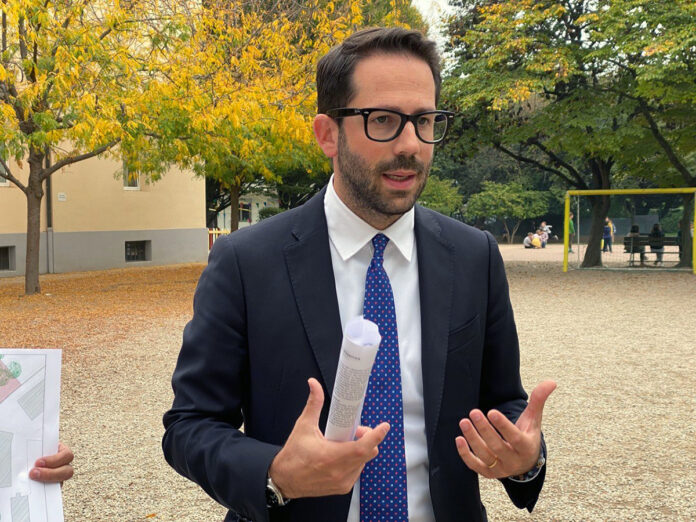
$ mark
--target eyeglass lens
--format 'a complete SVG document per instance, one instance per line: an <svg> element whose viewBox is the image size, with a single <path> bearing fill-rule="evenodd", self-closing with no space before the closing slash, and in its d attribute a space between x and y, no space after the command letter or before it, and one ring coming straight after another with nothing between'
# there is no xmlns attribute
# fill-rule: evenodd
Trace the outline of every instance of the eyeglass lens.
<svg viewBox="0 0 696 522"><path fill-rule="evenodd" d="M369 138L380 140L390 140L395 138L401 126L402 117L399 114L388 111L372 111L367 118L366 130ZM423 141L436 142L443 138L447 129L447 117L443 114L433 112L420 114L417 119L416 130L418 135Z"/></svg>

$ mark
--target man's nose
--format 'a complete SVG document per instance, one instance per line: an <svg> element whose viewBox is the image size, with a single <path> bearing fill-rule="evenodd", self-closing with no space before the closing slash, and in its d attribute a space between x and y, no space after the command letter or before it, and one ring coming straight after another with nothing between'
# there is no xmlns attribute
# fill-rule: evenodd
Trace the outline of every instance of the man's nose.
<svg viewBox="0 0 696 522"><path fill-rule="evenodd" d="M409 120L405 125L400 134L394 141L395 154L412 156L420 151L421 142L416 133L415 125Z"/></svg>

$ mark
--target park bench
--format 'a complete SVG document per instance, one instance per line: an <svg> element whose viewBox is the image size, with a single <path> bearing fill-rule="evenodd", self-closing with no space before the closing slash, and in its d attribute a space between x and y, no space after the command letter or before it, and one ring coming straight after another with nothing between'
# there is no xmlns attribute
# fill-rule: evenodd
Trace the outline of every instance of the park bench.
<svg viewBox="0 0 696 522"><path fill-rule="evenodd" d="M660 242L646 234L642 234L639 236L626 236L623 238L624 248L624 252L630 254L629 259L629 266L636 266L637 263L640 263L640 254L643 253L646 259L648 254L653 254L657 255L657 252L653 252L647 247L654 246L659 247L661 242L663 247L674 246L678 246L677 236L664 236ZM681 253L677 250L666 250L661 254L666 255L678 255ZM636 262L636 254L638 254L638 259Z"/></svg>

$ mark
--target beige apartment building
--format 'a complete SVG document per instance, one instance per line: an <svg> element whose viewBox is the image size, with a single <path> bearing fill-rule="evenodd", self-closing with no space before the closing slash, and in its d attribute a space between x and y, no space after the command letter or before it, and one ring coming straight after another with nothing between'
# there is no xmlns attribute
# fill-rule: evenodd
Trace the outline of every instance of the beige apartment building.
<svg viewBox="0 0 696 522"><path fill-rule="evenodd" d="M53 273L205 261L208 251L205 205L205 181L189 173L173 168L157 182L149 183L139 176L124 176L121 163L110 159L94 158L68 166L53 174L44 187L41 221L40 273ZM27 210L25 197L21 190L4 179L0 179L0 277L23 275L25 271ZM14 174L24 183L28 177L28 165L23 170L11 163Z"/></svg>

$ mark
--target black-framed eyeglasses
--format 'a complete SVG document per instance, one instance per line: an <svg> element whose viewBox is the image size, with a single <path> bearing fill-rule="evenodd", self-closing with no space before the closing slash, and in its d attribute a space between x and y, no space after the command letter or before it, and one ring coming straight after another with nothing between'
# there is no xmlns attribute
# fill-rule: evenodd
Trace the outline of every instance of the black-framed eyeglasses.
<svg viewBox="0 0 696 522"><path fill-rule="evenodd" d="M406 114L393 110L378 108L337 108L328 110L326 114L334 119L362 115L364 119L364 128L366 136L371 140L379 142L387 142L393 140L399 136L409 120L413 125L417 136L422 142L430 144L438 143L444 139L449 125L453 121L455 113L441 110L423 112L412 114Z"/></svg>

